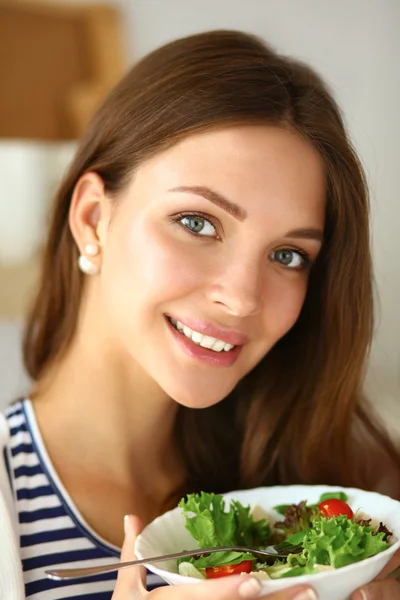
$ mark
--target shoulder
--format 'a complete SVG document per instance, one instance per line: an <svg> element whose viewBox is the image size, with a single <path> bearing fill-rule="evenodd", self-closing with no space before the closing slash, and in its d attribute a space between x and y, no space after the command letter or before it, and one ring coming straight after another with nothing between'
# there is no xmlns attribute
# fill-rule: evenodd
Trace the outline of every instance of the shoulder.
<svg viewBox="0 0 400 600"><path fill-rule="evenodd" d="M11 438L13 417L15 417L21 409L20 402L8 407L4 413L0 413L0 518L2 537L2 542L0 545L0 597L12 600L21 600L25 597L21 563L19 552L19 546L16 515L15 512L14 500L9 479L5 455L5 450L9 444Z"/></svg>
<svg viewBox="0 0 400 600"><path fill-rule="evenodd" d="M9 460L14 436L19 434L18 433L22 423L22 402L17 402L10 406L2 413L0 413L0 506L1 504L4 512L0 516L1 523L6 518L5 509L8 509L9 516L14 520L15 514L15 510L13 492L9 472Z"/></svg>
<svg viewBox="0 0 400 600"><path fill-rule="evenodd" d="M0 521L2 530L6 527L8 523L14 528L16 519L15 510L14 499L6 461L8 443L10 438L10 429L6 414L0 414Z"/></svg>
<svg viewBox="0 0 400 600"><path fill-rule="evenodd" d="M0 449L3 449L5 445L9 442L11 436L14 429L18 428L21 423L22 417L22 406L23 402L20 400L8 406L0 415Z"/></svg>
<svg viewBox="0 0 400 600"><path fill-rule="evenodd" d="M17 524L12 494L9 485L8 475L5 464L3 453L0 453L0 512L1 534L2 540L0 546L0 597L10 600L23 600L25 597L23 576L19 548ZM0 415L0 421L5 421L4 415Z"/></svg>

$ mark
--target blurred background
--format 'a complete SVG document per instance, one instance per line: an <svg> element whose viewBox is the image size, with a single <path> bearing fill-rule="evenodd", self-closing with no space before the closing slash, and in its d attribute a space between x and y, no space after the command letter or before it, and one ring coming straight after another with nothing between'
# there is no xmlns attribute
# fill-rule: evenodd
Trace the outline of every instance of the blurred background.
<svg viewBox="0 0 400 600"><path fill-rule="evenodd" d="M29 389L20 354L20 339L26 308L35 285L41 248L43 242L49 203L70 160L85 124L106 93L131 64L156 47L178 37L215 28L240 29L260 35L280 51L308 62L324 76L342 108L351 135L365 166L371 189L373 247L377 293L377 324L365 389L390 427L400 434L400 221L398 141L400 137L400 77L398 63L400 52L400 0L194 0L108 0L107 4L84 0L0 0L0 408Z"/></svg>

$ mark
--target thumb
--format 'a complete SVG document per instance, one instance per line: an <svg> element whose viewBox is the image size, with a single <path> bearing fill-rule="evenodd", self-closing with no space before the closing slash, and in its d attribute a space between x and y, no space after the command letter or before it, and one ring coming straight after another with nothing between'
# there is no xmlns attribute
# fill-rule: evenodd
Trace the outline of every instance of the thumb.
<svg viewBox="0 0 400 600"><path fill-rule="evenodd" d="M131 598L142 598L146 592L146 568L139 566L137 567L132 567L120 570L118 574L116 587L111 600L127 600ZM121 562L128 562L136 559L134 552L134 547L137 536L143 528L143 524L139 518L133 515L126 515L124 519L124 525L125 537L121 552Z"/></svg>

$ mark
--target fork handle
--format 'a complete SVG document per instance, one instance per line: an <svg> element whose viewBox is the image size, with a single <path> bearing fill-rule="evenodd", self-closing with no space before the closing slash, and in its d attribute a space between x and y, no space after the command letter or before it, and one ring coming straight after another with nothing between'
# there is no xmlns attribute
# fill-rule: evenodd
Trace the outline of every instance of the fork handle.
<svg viewBox="0 0 400 600"><path fill-rule="evenodd" d="M188 557L220 551L252 552L250 548L244 547L220 546L222 547L205 548L179 552L160 556L145 558L121 563L117 563L95 567L74 568L64 569L46 570L45 573L50 579L58 581L91 576L106 573L114 572L124 568L174 559L188 556Z"/></svg>

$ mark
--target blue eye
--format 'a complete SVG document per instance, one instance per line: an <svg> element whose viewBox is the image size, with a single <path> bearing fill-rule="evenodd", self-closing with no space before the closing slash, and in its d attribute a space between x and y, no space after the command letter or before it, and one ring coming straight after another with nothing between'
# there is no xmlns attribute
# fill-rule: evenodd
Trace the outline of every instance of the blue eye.
<svg viewBox="0 0 400 600"><path fill-rule="evenodd" d="M298 251L290 249L282 249L274 251L271 255L273 261L277 262L283 266L291 269L300 270L304 268L308 268L311 263L310 259L304 254Z"/></svg>
<svg viewBox="0 0 400 600"><path fill-rule="evenodd" d="M180 218L179 221L181 224L191 232L198 235L211 237L215 237L216 233L216 229L209 220L205 218L198 215L188 215Z"/></svg>

